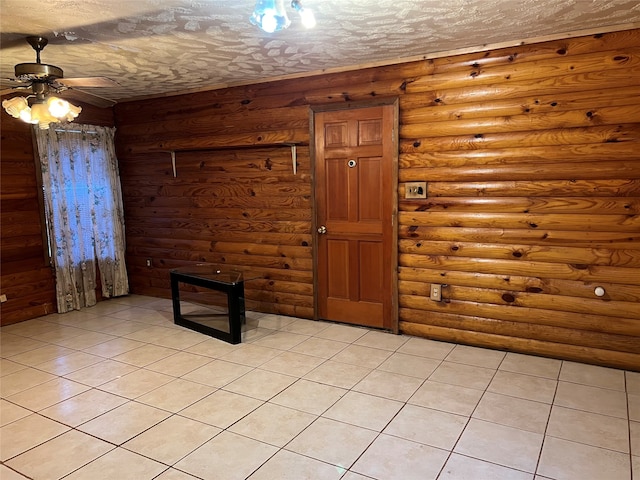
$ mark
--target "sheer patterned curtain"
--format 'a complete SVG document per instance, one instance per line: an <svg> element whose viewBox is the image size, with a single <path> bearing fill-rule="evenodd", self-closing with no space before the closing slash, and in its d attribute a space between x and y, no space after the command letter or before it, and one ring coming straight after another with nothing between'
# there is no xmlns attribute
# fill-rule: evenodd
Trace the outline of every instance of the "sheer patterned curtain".
<svg viewBox="0 0 640 480"><path fill-rule="evenodd" d="M125 263L125 247L124 222L120 182L114 143L115 128L75 124L51 126L48 130L34 129L36 136L41 167L45 204L45 214L53 264L55 268L58 312L60 313L96 304L96 263L100 274L103 297L126 295L129 289Z"/></svg>

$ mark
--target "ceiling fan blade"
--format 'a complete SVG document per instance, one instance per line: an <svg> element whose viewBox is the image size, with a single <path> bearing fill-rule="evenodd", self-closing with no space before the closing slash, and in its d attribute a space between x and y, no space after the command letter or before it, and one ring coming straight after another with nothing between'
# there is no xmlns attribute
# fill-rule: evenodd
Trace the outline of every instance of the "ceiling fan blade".
<svg viewBox="0 0 640 480"><path fill-rule="evenodd" d="M72 99L85 103L90 104L102 108L109 108L115 105L117 102L113 100L102 97L97 95L73 88L70 88L57 94L61 97Z"/></svg>
<svg viewBox="0 0 640 480"><path fill-rule="evenodd" d="M13 77L15 78L9 77L5 77L7 78L2 78L0 79L0 83L4 85L12 85L16 87L27 86L31 85L32 82L29 80L23 80Z"/></svg>
<svg viewBox="0 0 640 480"><path fill-rule="evenodd" d="M7 94L16 92L16 89L13 87L9 87L11 88L7 88L0 90L0 96L3 96Z"/></svg>
<svg viewBox="0 0 640 480"><path fill-rule="evenodd" d="M112 87L116 87L120 86L117 82L107 77L80 77L76 78L61 78L56 80L56 82L68 87L74 87L97 88L103 87L105 88Z"/></svg>
<svg viewBox="0 0 640 480"><path fill-rule="evenodd" d="M9 78L0 79L0 95L5 95L11 93L15 93L31 88L31 82L22 82L15 79Z"/></svg>

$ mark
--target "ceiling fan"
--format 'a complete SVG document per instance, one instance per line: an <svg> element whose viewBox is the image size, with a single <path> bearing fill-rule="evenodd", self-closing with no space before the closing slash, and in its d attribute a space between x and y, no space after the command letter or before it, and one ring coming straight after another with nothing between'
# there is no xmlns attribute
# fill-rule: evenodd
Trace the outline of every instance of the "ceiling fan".
<svg viewBox="0 0 640 480"><path fill-rule="evenodd" d="M104 108L113 106L116 102L98 95L77 89L76 87L118 87L118 83L106 77L63 78L63 71L60 67L42 63L39 55L48 43L48 39L40 36L27 36L26 40L36 52L36 63L22 63L15 65L15 78L5 79L19 84L11 88L0 91L1 95L17 90L31 90L36 99L42 101L50 94L55 93L83 102Z"/></svg>

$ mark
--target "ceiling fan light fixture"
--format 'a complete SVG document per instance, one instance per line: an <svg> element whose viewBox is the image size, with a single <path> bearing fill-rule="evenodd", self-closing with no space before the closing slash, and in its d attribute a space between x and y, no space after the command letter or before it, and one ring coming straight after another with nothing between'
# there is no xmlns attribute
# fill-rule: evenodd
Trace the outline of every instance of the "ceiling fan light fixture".
<svg viewBox="0 0 640 480"><path fill-rule="evenodd" d="M36 63L23 63L15 65L15 78L21 82L26 82L30 84L19 88L30 88L32 94L25 96L17 96L3 100L2 105L8 114L27 123L38 124L41 129L48 129L50 123L71 122L78 117L83 108L74 105L63 99L50 94L54 92L59 93L70 88L60 81L63 77L63 71L58 67L41 63L40 54L49 41L44 37L36 36L31 36L26 38L28 42L36 52ZM104 83L96 85L95 79L89 78L91 86L104 86ZM71 79L76 85L80 85L80 79ZM110 101L100 98L108 104L99 106L109 106ZM115 82L109 80L109 86Z"/></svg>
<svg viewBox="0 0 640 480"><path fill-rule="evenodd" d="M38 124L40 129L48 129L50 123L57 123L63 121L71 122L78 116L82 109L64 100L54 96L49 96L43 100L37 100L30 108L27 98L18 96L3 101L2 106L8 114L27 123Z"/></svg>

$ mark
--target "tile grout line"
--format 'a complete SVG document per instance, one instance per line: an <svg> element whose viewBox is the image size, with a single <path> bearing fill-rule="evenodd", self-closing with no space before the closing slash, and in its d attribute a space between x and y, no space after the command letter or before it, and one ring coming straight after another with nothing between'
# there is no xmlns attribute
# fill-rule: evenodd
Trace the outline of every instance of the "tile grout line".
<svg viewBox="0 0 640 480"><path fill-rule="evenodd" d="M397 401L382 395L378 395L355 390L353 388L374 372L383 372L397 374L394 372L387 372L379 369L390 357L399 352L398 351L408 340L401 345L392 350L389 356L374 368L370 369L370 372L358 381L355 382L350 388L346 389L334 385L326 384L336 388L340 388L346 391L341 397L334 401L332 405L328 407L321 413L316 415L316 418L300 432L299 432L282 447L275 445L277 449L275 453L254 470L254 472L260 468L279 452L286 449L285 447L298 436L320 418L329 418L327 417L322 417L327 411L349 392L353 392L366 395L371 395L380 398ZM457 346L454 345L452 349L443 359L439 359L437 365L433 370L426 378L422 380L420 384L406 400L401 401L402 405L398 411L397 411L380 431L376 431L376 436L371 442L360 454L349 467L353 466L380 436L389 425L407 405L411 405L409 402L413 396L433 375L435 371L447 361L446 358L454 351ZM507 358L505 354L497 367L493 368L493 372L491 378L482 391L482 395L476 403L473 409L466 419L465 425L457 439L449 451L447 458L444 462L438 476L442 474L444 468L454 452L456 446L459 442L467 428L471 419L479 407L480 403L487 393L492 381L493 381L500 370L500 367ZM299 374L293 375L288 373L284 374L276 371L275 373L288 376L295 378L295 381L270 397L269 399L265 400L258 399L263 403L250 412L246 414L235 422L224 429L213 437L214 438L220 433L228 430L232 426L242 419L254 412L259 408L268 403L270 404L277 405L277 404L271 402L275 397L283 392L287 389L304 379L304 377L314 370L330 361L344 349L338 352L327 358L321 357L323 361L308 372L301 375ZM544 433L542 435L543 439L538 456L534 474L535 475L539 468L545 443L548 437L547 432L549 428L551 416L553 409L556 404L557 397L560 384L560 378L565 362L561 361L561 366L555 379L555 386L553 396L545 425ZM167 412L169 416L140 432L128 439L120 445L115 445L115 449L119 448L129 451L126 447L122 446L126 443L168 419L174 417L182 417L179 412L209 396L219 390L224 390L224 387L213 387L209 385L201 384L214 389L214 390L204 397L195 401L189 405L184 407L180 410L175 412L160 408L158 409ZM628 457L629 459L631 475L633 476L633 453L631 449L631 426L630 403L628 388L628 376L626 371L622 370L625 384L624 390L625 396L625 405L626 409L629 453ZM18 404L5 398L3 399L12 404L25 409L33 414L35 414L61 424L70 429L54 437L28 449L24 452L19 453L17 456L22 454L45 443L61 436L73 430L84 433L107 443L114 445L113 443L77 429L82 424L72 427L56 420L48 417L38 412ZM44 343L44 346L49 345L62 348L67 348L76 352L88 353L81 349L77 349L72 347L67 347L57 344L50 340L43 341L29 336L23 336L19 334L14 334L7 332L12 335ZM132 373L140 371L154 372L156 371L145 368L156 362L155 361L143 366L131 365L117 360L113 360L113 356L101 357L101 360L97 363L101 363L105 361L111 361L128 365L137 368ZM135 398L130 398L108 392L107 393L123 398L128 402L133 402L154 408L159 408L148 405L138 400L138 398L161 388L166 384L164 384L153 388L148 392L144 393ZM308 339L313 338L322 338L315 335L320 332L317 332L310 334L303 334L291 331L283 330L282 327L274 330L264 337L260 337L252 342L247 342L247 344L251 344L261 338L265 338L279 332L283 332L308 336ZM386 349L368 345L357 344L356 342L360 340L370 332L375 332L375 330L368 330L357 338L348 343L346 348L353 345L385 351L390 351ZM252 369L229 382L226 385L230 384L254 371L259 370L270 372L270 370L260 368L271 360L267 360L256 366L250 366L245 364L241 364L249 367ZM53 404L55 405L75 397L92 390L101 391L99 387L113 380L109 380L96 386L85 384L89 389L55 403ZM173 349L175 352L157 361L161 361L171 357L180 353L185 353L192 354L192 352L188 352L187 349L205 342L209 339L204 339L204 340L188 347L177 349ZM84 383L69 379L63 376L88 367L82 367L82 368L68 372L63 375L58 374L54 374L56 378L48 380L44 383L57 379L62 379L82 384ZM600 388L606 390L611 390L611 389L590 384L583 382L576 382L569 380L564 380L568 383L584 386ZM189 373L196 370L201 367L196 367L196 368L178 376L169 375L173 378L167 383L170 383L182 378ZM40 369L35 366L27 365L13 361L15 363L22 366L26 369L27 368L43 372L51 375L51 373ZM301 352L293 352L290 350L298 345L295 345L281 351L274 358L281 356L287 352L305 354ZM209 359L209 362L203 365L207 365L217 360L220 360L225 354L220 357L210 357L207 355L200 355ZM76 471L90 463L113 451L114 449L112 449L75 470ZM142 329L154 327L167 328L162 325L156 325L149 323L143 323L147 326ZM592 413L605 416L608 414L601 414L587 410L578 409L571 407L566 407L579 411L584 411L588 413ZM185 455L184 458L200 448L200 447L212 439L209 439ZM161 464L166 465L166 463L147 456L134 452ZM104 331L84 329L90 333L105 333ZM15 355L18 355L42 348L42 345L29 350ZM133 308L138 308L138 306L129 305L121 310L122 311ZM43 384L42 383L14 393L16 394L31 388L35 388ZM476 366L486 368L472 363L459 363L462 365ZM101 343L105 343L112 340L116 338L127 338L123 335L116 335L115 338ZM106 313L96 317L97 318L105 317L112 318L110 315ZM175 464L182 460L180 459L172 464L164 471L168 471ZM599 447L595 445L591 445L587 443L582 445L592 446L604 450L606 449L603 447ZM53 325L62 325L61 329L67 327L67 325L50 322ZM135 322L135 320L128 319L118 323ZM477 460L490 463L494 463L480 458ZM158 344L143 342L147 345L156 345ZM519 373L520 375L535 376L529 374ZM344 476L351 470L345 469ZM154 309L149 308L148 311L159 311ZM458 364L453 358L450 362ZM98 416L98 418L108 412L104 412ZM416 357L425 358L430 358L416 355ZM115 407L108 411L110 411L119 407ZM83 328L81 327L69 327L72 328ZM38 364L46 363L48 361L45 361ZM83 424L88 422L92 420L87 420L87 422L83 422ZM318 460L324 463L328 463L321 460ZM412 441L407 438L404 440ZM84 333L80 333L79 335L84 335ZM235 393L239 395L244 395L239 393ZM37 333L35 335L43 335ZM8 357L7 360L12 361ZM353 365L348 363L345 365ZM288 409L292 407L284 407ZM405 437L397 437L401 439ZM432 447L436 449L440 447ZM73 472L64 475L69 475ZM62 355L63 357L69 355ZM126 373L123 377L128 375ZM437 380L433 380L432 381L437 382ZM251 440L260 441L255 439ZM20 373L18 371L14 373ZM95 345L100 345L100 343Z"/></svg>
<svg viewBox="0 0 640 480"><path fill-rule="evenodd" d="M564 365L564 361L561 361L557 376L555 380L556 385L555 386L553 397L551 401L549 412L545 426L543 434L543 439L538 456L535 469L534 475L538 475L541 464L542 457L544 448L548 438L547 432L555 404L557 394L560 383L560 377L562 372L562 368Z"/></svg>

